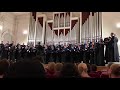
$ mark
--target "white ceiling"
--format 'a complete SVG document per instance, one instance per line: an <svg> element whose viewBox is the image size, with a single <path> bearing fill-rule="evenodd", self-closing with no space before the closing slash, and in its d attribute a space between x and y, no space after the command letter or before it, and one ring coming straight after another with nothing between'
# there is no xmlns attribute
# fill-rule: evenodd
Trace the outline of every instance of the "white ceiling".
<svg viewBox="0 0 120 90"><path fill-rule="evenodd" d="M14 15L18 15L27 14L30 12L10 12L13 13Z"/></svg>

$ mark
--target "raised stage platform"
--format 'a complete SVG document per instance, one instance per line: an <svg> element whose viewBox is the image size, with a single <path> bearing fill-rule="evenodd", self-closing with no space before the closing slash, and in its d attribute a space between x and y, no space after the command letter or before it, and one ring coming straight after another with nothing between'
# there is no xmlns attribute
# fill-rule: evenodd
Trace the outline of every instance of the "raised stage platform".
<svg viewBox="0 0 120 90"><path fill-rule="evenodd" d="M113 63L116 64L120 64L120 62L112 62ZM104 65L106 66L110 63L111 63L111 62L108 62L109 63Z"/></svg>

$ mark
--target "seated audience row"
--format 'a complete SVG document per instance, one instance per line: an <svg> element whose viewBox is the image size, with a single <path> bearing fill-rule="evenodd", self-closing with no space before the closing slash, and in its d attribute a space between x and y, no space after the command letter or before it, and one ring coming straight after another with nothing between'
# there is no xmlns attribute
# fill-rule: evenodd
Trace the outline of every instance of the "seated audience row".
<svg viewBox="0 0 120 90"><path fill-rule="evenodd" d="M120 65L118 64L109 63L107 67L107 70L105 71L97 71L97 67L96 65L92 65L83 63L74 64L76 63L59 63L49 62L47 65L43 64L42 58L38 56L28 61L27 60L23 61L13 62L6 60L7 59L0 60L0 78L120 78Z"/></svg>

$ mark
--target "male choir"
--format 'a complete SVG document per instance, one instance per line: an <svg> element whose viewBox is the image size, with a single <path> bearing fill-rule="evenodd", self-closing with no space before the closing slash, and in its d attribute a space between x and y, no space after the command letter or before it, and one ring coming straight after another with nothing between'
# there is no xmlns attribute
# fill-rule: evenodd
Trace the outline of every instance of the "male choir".
<svg viewBox="0 0 120 90"><path fill-rule="evenodd" d="M26 45L19 45L21 44L14 45L14 43L13 41L10 45L8 41L6 44L3 44L3 41L1 42L0 47L0 58L1 60L5 58L9 60L15 61L22 60L32 60L30 59L36 56L41 56L43 59L45 64L46 63L54 61L52 62L69 62L78 63L83 61L85 63L95 64L99 66L102 66L106 64L104 63L119 61L119 56L117 44L116 44L118 40L114 35L111 35L111 37L107 38L104 39L104 42L101 38L98 42L94 40L92 40L92 42L83 43L83 42L80 44L64 44L64 45L59 43L58 45L44 45L42 46L39 42L37 45L33 46L32 44ZM105 51L105 56L104 53L104 47L106 48Z"/></svg>

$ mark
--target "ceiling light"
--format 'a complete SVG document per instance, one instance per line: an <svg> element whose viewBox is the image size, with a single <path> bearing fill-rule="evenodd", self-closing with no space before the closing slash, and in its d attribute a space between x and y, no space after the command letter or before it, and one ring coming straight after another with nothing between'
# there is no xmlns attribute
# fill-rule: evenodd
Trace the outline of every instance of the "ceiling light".
<svg viewBox="0 0 120 90"><path fill-rule="evenodd" d="M25 34L28 34L27 30L25 30L24 29L23 34L27 35Z"/></svg>
<svg viewBox="0 0 120 90"><path fill-rule="evenodd" d="M120 28L120 23L117 23L116 26L118 28Z"/></svg>
<svg viewBox="0 0 120 90"><path fill-rule="evenodd" d="M0 24L0 30L2 31L3 28Z"/></svg>

